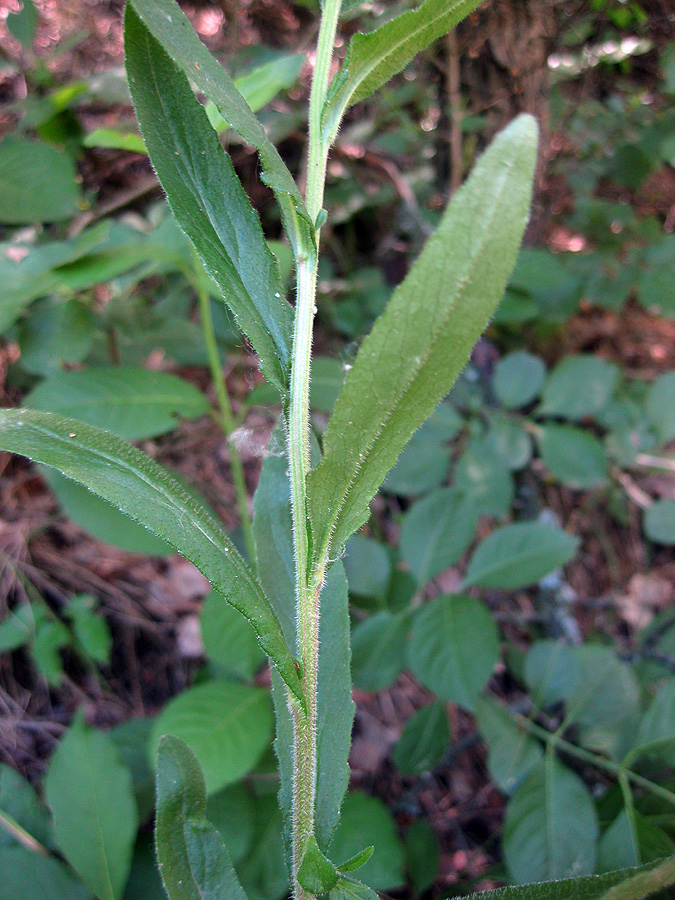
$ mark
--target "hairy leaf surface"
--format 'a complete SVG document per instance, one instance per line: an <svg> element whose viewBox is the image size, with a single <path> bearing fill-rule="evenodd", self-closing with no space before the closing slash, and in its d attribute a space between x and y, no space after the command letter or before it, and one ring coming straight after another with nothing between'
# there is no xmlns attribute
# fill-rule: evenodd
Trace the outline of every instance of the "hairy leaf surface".
<svg viewBox="0 0 675 900"><path fill-rule="evenodd" d="M532 117L521 116L499 135L477 164L466 184L455 195L439 227L358 352L324 434L324 458L308 479L309 507L316 555L338 556L345 540L367 520L369 503L409 439L445 395L466 362L470 352L500 300L527 221L536 153L537 129Z"/></svg>
<svg viewBox="0 0 675 900"><path fill-rule="evenodd" d="M344 65L332 83L324 114L324 132L332 137L336 132L345 109L370 95L406 66L419 52L450 30L475 9L483 0L426 0L417 9L411 10L391 20L368 34L357 33L351 39Z"/></svg>
<svg viewBox="0 0 675 900"><path fill-rule="evenodd" d="M185 744L176 738L166 736L159 745L157 780L157 808L156 839L158 862L169 900L246 900L246 896L238 880L229 855L219 832L206 818L206 795L203 777L196 758Z"/></svg>
<svg viewBox="0 0 675 900"><path fill-rule="evenodd" d="M263 372L284 394L287 388L293 317L292 308L284 297L276 259L267 246L259 221L249 202L228 156L223 150L203 108L196 99L187 79L131 7L127 6L125 25L126 62L132 96L149 155L177 220L192 242L207 271L218 287L259 356Z"/></svg>
<svg viewBox="0 0 675 900"><path fill-rule="evenodd" d="M252 623L262 648L278 668L283 678L299 699L303 697L296 667L284 640L279 624L260 586L218 522L165 470L136 449L113 435L74 420L31 410L1 410L0 415L0 448L23 455L55 468L109 502L159 536L196 565L220 593Z"/></svg>
<svg viewBox="0 0 675 900"><path fill-rule="evenodd" d="M230 125L246 141L258 150L265 181L274 192L282 214L284 228L297 255L300 247L308 248L314 246L314 228L299 191L287 167L248 104L229 76L198 38L188 19L174 0L132 0L133 8L147 28L162 45L171 58L200 90L213 102Z"/></svg>

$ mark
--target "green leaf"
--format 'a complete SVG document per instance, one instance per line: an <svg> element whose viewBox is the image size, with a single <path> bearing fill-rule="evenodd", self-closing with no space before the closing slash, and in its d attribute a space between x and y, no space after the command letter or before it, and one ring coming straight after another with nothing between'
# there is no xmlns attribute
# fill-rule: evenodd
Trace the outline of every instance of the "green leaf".
<svg viewBox="0 0 675 900"><path fill-rule="evenodd" d="M26 371L43 376L51 376L58 372L65 364L82 362L91 350L94 339L94 318L91 310L78 300L74 299L65 300L57 297L40 300L31 308L31 315L21 322L18 331L18 340L21 351L21 365Z"/></svg>
<svg viewBox="0 0 675 900"><path fill-rule="evenodd" d="M340 869L340 861L350 859L363 848L364 844L374 846L374 853L360 870L359 879L366 885L374 890L387 890L402 886L405 882L404 871L404 852L393 818L384 803L379 799L360 792L351 792L346 795L339 822L330 847L330 854Z"/></svg>
<svg viewBox="0 0 675 900"><path fill-rule="evenodd" d="M521 424L509 414L499 411L495 411L487 414L489 429L485 439L486 446L503 464L509 471L520 471L531 461L533 449L531 436Z"/></svg>
<svg viewBox="0 0 675 900"><path fill-rule="evenodd" d="M402 558L408 565L418 584L423 585L444 570L455 564L463 555L472 541L477 525L477 517L472 503L467 501L455 487L439 490L415 503L405 514L400 535L400 546Z"/></svg>
<svg viewBox="0 0 675 900"><path fill-rule="evenodd" d="M446 480L451 458L451 448L436 443L428 442L414 437L403 450L394 467L388 474L382 486L383 493L401 496L417 496L436 489Z"/></svg>
<svg viewBox="0 0 675 900"><path fill-rule="evenodd" d="M26 645L33 638L35 629L31 605L26 601L13 610L9 610L7 615L0 624L0 652L5 653Z"/></svg>
<svg viewBox="0 0 675 900"><path fill-rule="evenodd" d="M238 782L207 798L206 817L218 830L222 836L233 863L238 864L251 849L254 839L256 812L256 799L251 786L243 782Z"/></svg>
<svg viewBox="0 0 675 900"><path fill-rule="evenodd" d="M18 900L18 898L39 898L39 900L91 900L91 893L82 883L74 879L66 867L56 859L43 857L30 852L23 847L0 848L0 870L2 874L0 881L0 900Z"/></svg>
<svg viewBox="0 0 675 900"><path fill-rule="evenodd" d="M237 871L241 883L249 900L281 900L289 895L289 881L284 861L284 842L282 834L282 817L276 799L271 793L258 799L256 805L255 830L252 848L246 857L237 864Z"/></svg>
<svg viewBox="0 0 675 900"><path fill-rule="evenodd" d="M196 758L183 742L172 737L164 737L159 748L157 779L157 805L156 842L159 867L169 900L247 900L218 831L205 819L206 797L203 777Z"/></svg>
<svg viewBox="0 0 675 900"><path fill-rule="evenodd" d="M70 155L48 144L10 135L0 143L0 222L14 225L64 221L79 211L82 198L81 188L76 179L76 169Z"/></svg>
<svg viewBox="0 0 675 900"><path fill-rule="evenodd" d="M274 192L280 207L285 231L298 258L299 252L315 247L314 225L307 213L303 199L288 169L266 134L261 124L232 80L197 37L188 19L174 0L133 0L133 8L146 27L197 88L216 105L223 116L241 137L258 150L265 181Z"/></svg>
<svg viewBox="0 0 675 900"><path fill-rule="evenodd" d="M542 747L525 730L519 727L507 710L491 697L482 696L477 699L474 712L479 730L488 746L488 766L491 778L501 790L508 794L513 793L524 780L542 761Z"/></svg>
<svg viewBox="0 0 675 900"><path fill-rule="evenodd" d="M642 863L652 862L673 855L675 844L663 829L633 810L629 814L627 810L623 810L604 833L599 844L597 869L598 873L604 873L623 867L627 864L636 866Z"/></svg>
<svg viewBox="0 0 675 900"><path fill-rule="evenodd" d="M221 594L252 623L262 648L272 660L293 692L302 702L302 691L295 663L284 640L279 624L259 585L219 524L170 474L139 451L110 434L75 421L31 410L1 410L0 415L0 448L22 454L46 465L52 466L106 500L168 542L199 568Z"/></svg>
<svg viewBox="0 0 675 900"><path fill-rule="evenodd" d="M675 500L669 499L661 499L654 502L644 513L644 531L647 538L656 543L668 546L675 546Z"/></svg>
<svg viewBox="0 0 675 900"><path fill-rule="evenodd" d="M355 625L352 635L352 667L355 686L361 690L372 691L384 690L392 684L405 668L404 654L409 624L409 617L406 612L393 614L385 609L372 615Z"/></svg>
<svg viewBox="0 0 675 900"><path fill-rule="evenodd" d="M360 597L383 598L386 594L390 579L392 570L391 558L385 545L362 535L355 535L349 541L345 549L344 565L350 593Z"/></svg>
<svg viewBox="0 0 675 900"><path fill-rule="evenodd" d="M226 672L245 679L252 679L265 661L265 657L257 643L255 633L248 622L240 615L215 591L211 591L205 598L200 620L205 652L208 657Z"/></svg>
<svg viewBox="0 0 675 900"><path fill-rule="evenodd" d="M187 689L169 702L156 719L150 743L153 755L163 735L172 735L185 743L195 755L203 772L208 794L214 793L245 776L254 768L271 742L273 731L272 710L268 692L264 689L226 680L216 680Z"/></svg>
<svg viewBox="0 0 675 900"><path fill-rule="evenodd" d="M295 82L307 58L303 54L283 54L269 62L259 65L234 80L234 85L254 113L262 109L283 90L292 86ZM212 125L219 132L227 129L231 126L218 111L214 102L210 101L206 105L206 110Z"/></svg>
<svg viewBox="0 0 675 900"><path fill-rule="evenodd" d="M0 816L4 813L9 815L13 820L33 838L43 845L53 843L50 819L46 809L42 806L32 785L11 767L3 763L0 767ZM14 838L4 829L0 828L0 848L16 846Z"/></svg>
<svg viewBox="0 0 675 900"><path fill-rule="evenodd" d="M550 424L536 430L536 437L542 459L552 475L568 487L578 490L587 490L601 486L607 482L609 475L608 461L603 446L595 435L580 428L567 425Z"/></svg>
<svg viewBox="0 0 675 900"><path fill-rule="evenodd" d="M316 835L320 849L326 850L336 824L349 777L348 760L354 711L351 693L348 599L346 578L342 564L337 564L328 572L320 597L321 610L319 640L317 715L317 748ZM256 544L258 573L281 623L289 646L296 649L295 616L295 583L292 526L290 510L290 484L288 476L283 423L279 422L270 441L269 454L265 460L254 502L254 529ZM273 682L273 696L277 721L275 748L279 761L281 779L279 801L289 826L293 769L291 752L293 730L285 692L276 678Z"/></svg>
<svg viewBox="0 0 675 900"><path fill-rule="evenodd" d="M350 106L372 94L399 72L422 50L449 31L477 7L482 0L426 0L417 9L411 10L393 19L368 34L357 33L351 39L344 65L331 84L323 116L323 132L332 140L337 132L344 111Z"/></svg>
<svg viewBox="0 0 675 900"><path fill-rule="evenodd" d="M646 405L647 418L657 434L660 441L664 443L675 437L675 372L669 372L660 376L653 382L648 391Z"/></svg>
<svg viewBox="0 0 675 900"><path fill-rule="evenodd" d="M342 873L346 873L358 870L360 868L370 859L374 852L374 847L371 845L356 854L345 862L340 865L339 870Z"/></svg>
<svg viewBox="0 0 675 900"><path fill-rule="evenodd" d="M55 839L66 858L84 882L100 900L116 900L121 897L129 871L138 822L131 776L128 770L121 764L117 750L109 736L86 726L80 714L66 733L51 760L46 780L45 795L53 814Z"/></svg>
<svg viewBox="0 0 675 900"><path fill-rule="evenodd" d="M471 710L499 659L499 646L497 630L491 615L483 604L469 597L444 595L426 603L416 615L407 649L408 662L414 674L425 687L447 700L457 703Z"/></svg>
<svg viewBox="0 0 675 900"><path fill-rule="evenodd" d="M550 754L544 762L533 771L513 796L507 806L503 837L504 852L509 871L517 884L569 877L570 873L589 874L594 871L598 828L592 797L583 782Z"/></svg>
<svg viewBox="0 0 675 900"><path fill-rule="evenodd" d="M495 368L492 385L496 396L500 403L507 409L516 409L526 406L538 397L544 382L546 367L544 363L540 358L525 351L517 351L509 354L501 359Z"/></svg>
<svg viewBox="0 0 675 900"><path fill-rule="evenodd" d="M527 219L536 151L536 126L532 118L521 116L498 136L476 166L467 183L456 193L441 224L361 347L324 433L323 460L308 476L308 498L316 557L337 555L347 539L367 519L369 502L415 430L433 411L463 367L474 344L497 305L510 272Z"/></svg>
<svg viewBox="0 0 675 900"><path fill-rule="evenodd" d="M403 775L419 775L433 768L444 755L450 740L450 732L445 704L437 700L417 711L409 718L392 752L395 765Z"/></svg>
<svg viewBox="0 0 675 900"><path fill-rule="evenodd" d="M550 373L544 386L541 405L537 410L537 415L558 416L575 421L597 414L610 399L617 385L620 375L620 369L615 365L595 356L585 355L565 357Z"/></svg>
<svg viewBox="0 0 675 900"><path fill-rule="evenodd" d="M305 890L314 895L327 893L335 886L339 879L339 872L320 850L315 839L312 835L308 842L298 873L298 881Z"/></svg>
<svg viewBox="0 0 675 900"><path fill-rule="evenodd" d="M74 596L67 603L65 615L70 619L79 648L87 657L100 665L109 665L112 646L112 637L107 622L103 616L96 613L93 607L98 603L93 596L83 594Z"/></svg>
<svg viewBox="0 0 675 900"><path fill-rule="evenodd" d="M378 895L369 887L353 879L345 878L341 878L337 885L330 893L330 900L378 900Z"/></svg>
<svg viewBox="0 0 675 900"><path fill-rule="evenodd" d="M260 357L261 368L271 382L285 395L288 385L293 314L290 304L285 300L276 260L266 244L257 216L252 209L230 160L209 123L205 112L194 96L187 78L172 61L129 4L126 9L125 26L126 63L133 100L150 157L177 220L192 242L204 265Z"/></svg>
<svg viewBox="0 0 675 900"><path fill-rule="evenodd" d="M42 381L24 400L27 407L53 413L78 420L113 433L129 441L144 440L174 430L182 419L194 419L209 413L211 408L204 394L187 381L175 375L129 366L112 366L76 371L64 371Z"/></svg>
<svg viewBox="0 0 675 900"><path fill-rule="evenodd" d="M40 472L54 494L65 515L98 540L129 552L157 556L169 555L174 552L174 548L141 525L104 500L92 493L83 485L63 476L57 470L39 465Z"/></svg>
<svg viewBox="0 0 675 900"><path fill-rule="evenodd" d="M141 824L147 822L155 808L155 773L149 762L148 744L153 722L150 718L128 720L115 727L108 733L117 749L122 762L131 774Z"/></svg>
<svg viewBox="0 0 675 900"><path fill-rule="evenodd" d="M553 526L534 522L524 522L507 525L497 529L482 541L471 558L463 584L464 588L475 585L512 590L536 583L557 568L566 564L576 554L580 540Z"/></svg>
<svg viewBox="0 0 675 900"><path fill-rule="evenodd" d="M405 839L409 874L417 896L422 896L433 884L439 869L440 854L438 840L432 827L426 819L415 819L405 832Z"/></svg>
<svg viewBox="0 0 675 900"><path fill-rule="evenodd" d="M459 459L454 472L454 485L462 494L467 505L473 506L474 512L479 515L486 515L502 518L507 515L513 503L515 492L515 485L506 462L487 440L472 442Z"/></svg>
<svg viewBox="0 0 675 900"><path fill-rule="evenodd" d="M658 865L651 863L639 868L628 868L600 876L590 876L516 887L508 887L482 893L481 900L645 900L645 898L675 882L675 860L668 860Z"/></svg>
<svg viewBox="0 0 675 900"><path fill-rule="evenodd" d="M631 759L639 756L648 755L669 761L673 758L675 750L675 678L670 677L659 689L640 722L639 728L634 747L629 754Z"/></svg>
<svg viewBox="0 0 675 900"><path fill-rule="evenodd" d="M39 18L38 12L33 0L22 0L22 9L18 12L12 12L7 15L6 23L8 31L29 50L32 46Z"/></svg>
<svg viewBox="0 0 675 900"><path fill-rule="evenodd" d="M84 137L82 142L83 146L90 148L117 149L124 150L145 155L147 152L143 140L140 135L134 132L126 131L122 131L112 128L101 127L95 129Z"/></svg>
<svg viewBox="0 0 675 900"><path fill-rule="evenodd" d="M567 700L578 685L580 674L580 661L575 647L553 640L539 640L529 647L525 657L524 668L525 683L532 693L534 702L539 706L545 707Z"/></svg>

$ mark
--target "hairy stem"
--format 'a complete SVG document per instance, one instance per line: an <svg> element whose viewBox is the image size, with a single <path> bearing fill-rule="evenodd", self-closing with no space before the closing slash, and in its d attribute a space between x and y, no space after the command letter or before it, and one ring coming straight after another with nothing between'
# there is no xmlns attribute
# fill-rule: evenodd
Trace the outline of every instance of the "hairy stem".
<svg viewBox="0 0 675 900"><path fill-rule="evenodd" d="M313 323L316 297L317 255L306 247L306 253L297 260L297 291L288 423L288 443L296 573L296 600L298 645L306 709L291 704L294 726L293 839L293 889L296 900L311 900L312 896L296 880L308 840L314 833L316 774L316 730L319 616L319 598L323 573L310 572L306 487L306 477L309 470L309 393ZM307 169L306 202L309 214L316 221L323 203L328 148L321 136L321 117L328 87L341 0L325 0L319 34L315 68L310 95L308 165Z"/></svg>
<svg viewBox="0 0 675 900"><path fill-rule="evenodd" d="M214 330L208 291L201 281L197 286L197 290L202 328L212 380L216 394L219 416L218 421L229 446L230 464L237 506L247 554L250 564L254 567L256 556L251 517L248 504L248 494L242 460L234 443L231 439L236 427L229 396L224 378Z"/></svg>

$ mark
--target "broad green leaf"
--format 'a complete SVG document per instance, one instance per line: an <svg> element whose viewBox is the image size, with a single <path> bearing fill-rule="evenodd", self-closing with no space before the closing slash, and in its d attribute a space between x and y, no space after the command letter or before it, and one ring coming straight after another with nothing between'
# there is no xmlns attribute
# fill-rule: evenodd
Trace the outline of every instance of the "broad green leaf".
<svg viewBox="0 0 675 900"><path fill-rule="evenodd" d="M151 835L142 832L136 844L130 873L123 900L165 900L167 897L158 868L154 842Z"/></svg>
<svg viewBox="0 0 675 900"><path fill-rule="evenodd" d="M518 789L507 806L503 837L504 852L509 871L517 884L569 877L571 873L590 874L594 871L598 828L593 800L584 783L553 756L547 756Z"/></svg>
<svg viewBox="0 0 675 900"><path fill-rule="evenodd" d="M262 370L283 395L287 391L293 315L291 305L285 300L276 260L266 244L260 225L229 159L208 121L205 111L195 98L187 78L173 62L129 4L126 11L125 24L126 64L135 108L150 157L177 220L192 242L206 270L216 284L259 356Z"/></svg>
<svg viewBox="0 0 675 900"><path fill-rule="evenodd" d="M522 115L498 136L476 166L468 181L455 195L440 226L360 348L324 434L324 458L308 479L309 506L316 557L336 556L348 538L367 519L369 502L415 430L433 411L463 367L474 344L497 305L514 262L528 214L537 139L535 120Z"/></svg>
<svg viewBox="0 0 675 900"><path fill-rule="evenodd" d="M404 871L404 852L393 818L384 803L379 799L360 792L350 792L346 796L337 828L330 846L330 856L338 867L363 849L364 845L371 845L375 848L372 856L359 871L359 880L374 890L387 890L402 886L405 882Z"/></svg>
<svg viewBox="0 0 675 900"><path fill-rule="evenodd" d="M38 12L33 0L22 0L22 9L18 12L12 12L7 15L6 23L8 31L29 50L32 46L39 18Z"/></svg>
<svg viewBox="0 0 675 900"><path fill-rule="evenodd" d="M520 471L531 461L533 449L531 436L521 423L510 415L500 411L495 411L487 414L489 429L485 439L486 447L511 471Z"/></svg>
<svg viewBox="0 0 675 900"><path fill-rule="evenodd" d="M512 590L536 583L557 568L568 563L577 551L580 540L553 526L532 522L510 524L497 529L481 542L472 557L462 587L477 585Z"/></svg>
<svg viewBox="0 0 675 900"><path fill-rule="evenodd" d="M566 356L550 373L544 385L541 404L537 410L537 415L556 416L575 421L597 414L609 400L618 383L620 371L617 366L598 357L588 355Z"/></svg>
<svg viewBox="0 0 675 900"><path fill-rule="evenodd" d="M34 304L30 315L20 323L17 336L21 354L21 366L28 372L48 377L54 375L67 364L81 363L91 350L95 335L93 314L87 306L78 300L53 297L43 299Z"/></svg>
<svg viewBox="0 0 675 900"><path fill-rule="evenodd" d="M629 765L628 760L645 756L653 757L667 761L671 761L675 755L675 678L671 677L660 687L649 707L642 717L634 745L623 765Z"/></svg>
<svg viewBox="0 0 675 900"><path fill-rule="evenodd" d="M252 623L262 648L270 657L297 698L302 700L302 691L296 667L284 639L278 622L258 583L232 544L219 523L165 470L136 449L110 434L72 420L31 410L1 410L0 415L0 448L28 456L38 462L52 466L106 500L165 540L196 565L222 595Z"/></svg>
<svg viewBox="0 0 675 900"><path fill-rule="evenodd" d="M392 752L395 765L403 775L419 775L433 768L443 756L450 741L450 733L446 708L443 702L436 700L414 713L407 722Z"/></svg>
<svg viewBox="0 0 675 900"><path fill-rule="evenodd" d="M131 774L139 815L139 823L143 824L151 817L155 807L155 773L149 762L148 744L153 722L152 718L129 719L107 732L118 750L121 761Z"/></svg>
<svg viewBox="0 0 675 900"><path fill-rule="evenodd" d="M522 886L502 888L480 894L481 900L644 900L663 888L675 883L675 860L671 859L659 864L650 863L639 868L627 868L601 876L589 876Z"/></svg>
<svg viewBox="0 0 675 900"><path fill-rule="evenodd" d="M53 413L78 420L113 433L129 441L143 440L166 433L176 428L182 419L193 419L209 413L211 407L203 393L187 381L169 373L152 371L140 367L114 366L93 368L86 370L60 372L41 382L24 400L27 407Z"/></svg>
<svg viewBox="0 0 675 900"><path fill-rule="evenodd" d="M658 377L650 387L647 396L646 408L648 420L656 432L660 441L665 443L675 437L675 372L668 372Z"/></svg>
<svg viewBox="0 0 675 900"><path fill-rule="evenodd" d="M0 222L13 225L63 221L76 214L82 201L82 190L76 179L76 169L70 154L46 143L9 135L0 144Z"/></svg>
<svg viewBox="0 0 675 900"><path fill-rule="evenodd" d="M553 640L539 640L529 647L525 657L524 668L524 678L536 704L545 707L567 700L578 684L580 675L580 663L575 647Z"/></svg>
<svg viewBox="0 0 675 900"><path fill-rule="evenodd" d="M577 490L588 490L605 484L609 476L608 462L603 446L595 435L588 431L569 425L550 424L537 429L536 437L542 459L552 475L567 486Z"/></svg>
<svg viewBox="0 0 675 900"><path fill-rule="evenodd" d="M415 616L411 635L407 648L408 663L414 674L423 685L443 698L471 710L499 659L499 646L497 630L491 615L483 604L469 597L444 595L426 603Z"/></svg>
<svg viewBox="0 0 675 900"><path fill-rule="evenodd" d="M308 215L301 195L287 167L244 98L229 76L198 38L188 19L174 0L133 0L133 8L157 41L162 45L171 58L205 96L213 102L226 120L242 138L258 150L265 181L274 192L280 207L285 230L297 257L301 251L314 247L314 226Z"/></svg>
<svg viewBox="0 0 675 900"><path fill-rule="evenodd" d="M237 873L248 900L280 900L287 897L289 892L289 880L284 861L284 841L282 833L282 817L276 798L270 793L257 798L254 826L254 835L251 849L244 859L237 863ZM228 896L223 900L231 900Z"/></svg>
<svg viewBox="0 0 675 900"><path fill-rule="evenodd" d="M245 679L251 679L266 660L256 640L255 633L249 623L230 606L217 591L211 591L204 600L200 621L205 653L209 659L226 672Z"/></svg>
<svg viewBox="0 0 675 900"><path fill-rule="evenodd" d="M385 545L363 535L354 535L345 547L344 565L350 593L360 597L383 598L386 594L391 575L392 567L391 558Z"/></svg>
<svg viewBox="0 0 675 900"><path fill-rule="evenodd" d="M171 737L164 737L159 747L157 779L157 805L156 842L159 867L169 900L247 900L239 883L226 848L218 831L205 817L206 795L203 777L197 759L183 742Z"/></svg>
<svg viewBox="0 0 675 900"><path fill-rule="evenodd" d="M25 602L12 610L8 610L7 616L0 623L0 653L10 652L24 646L33 639L35 632L35 625L32 608L29 602Z"/></svg>
<svg viewBox="0 0 675 900"><path fill-rule="evenodd" d="M245 857L251 848L254 839L256 810L256 800L251 786L239 781L207 798L206 818L220 831L232 861L236 864Z"/></svg>
<svg viewBox="0 0 675 900"><path fill-rule="evenodd" d="M388 474L382 486L383 493L401 496L417 496L435 490L446 480L452 454L450 448L434 442L427 442L414 437L403 450L394 467Z"/></svg>
<svg viewBox="0 0 675 900"><path fill-rule="evenodd" d="M273 726L272 710L268 692L264 689L226 680L214 680L188 689L177 696L166 705L155 721L150 743L153 756L163 735L170 735L183 741L196 756L203 773L208 794L212 794L242 778L254 768L272 740Z"/></svg>
<svg viewBox="0 0 675 900"><path fill-rule="evenodd" d="M506 409L515 409L526 406L538 397L544 382L546 367L544 363L540 358L525 351L517 351L509 354L501 359L495 368L492 385L497 398Z"/></svg>
<svg viewBox="0 0 675 900"><path fill-rule="evenodd" d="M354 879L342 878L329 895L330 900L378 900L378 895L369 887Z"/></svg>
<svg viewBox="0 0 675 900"><path fill-rule="evenodd" d="M437 837L430 823L425 819L420 818L413 821L406 831L405 837L408 871L417 896L421 896L434 884L438 871L440 859L440 851Z"/></svg>
<svg viewBox="0 0 675 900"><path fill-rule="evenodd" d="M0 900L19 900L19 898L39 898L39 900L91 900L91 893L82 883L74 878L66 866L53 857L47 858L37 855L20 846L0 848L0 870L2 874L0 881Z"/></svg>
<svg viewBox="0 0 675 900"><path fill-rule="evenodd" d="M43 846L52 844L51 825L47 810L40 802L32 785L11 767L3 763L0 767L0 818L3 813L9 815L13 821ZM16 846L14 838L4 829L0 827L0 848Z"/></svg>
<svg viewBox="0 0 675 900"><path fill-rule="evenodd" d="M566 723L575 725L579 741L585 746L620 760L633 743L639 719L639 689L633 670L618 658L612 648L590 644L586 644L574 648L578 669L578 681L566 700Z"/></svg>
<svg viewBox="0 0 675 900"><path fill-rule="evenodd" d="M141 525L95 494L82 485L64 476L58 470L43 466L39 466L41 474L53 492L63 512L78 525L98 540L129 552L155 556L165 556L174 553L174 548Z"/></svg>
<svg viewBox="0 0 675 900"><path fill-rule="evenodd" d="M501 790L508 794L513 793L524 780L542 761L542 747L524 729L519 727L507 710L491 697L482 696L476 701L474 713L479 730L488 746L488 766L491 778Z"/></svg>
<svg viewBox="0 0 675 900"><path fill-rule="evenodd" d="M473 538L477 525L477 517L472 503L465 501L463 495L456 488L447 488L435 492L415 503L406 513L403 519L400 540L401 555L409 567L419 585L423 585L459 560L468 548Z"/></svg>
<svg viewBox="0 0 675 900"><path fill-rule="evenodd" d="M98 601L90 595L80 594L70 598L64 611L65 616L70 620L78 647L88 659L102 665L109 665L112 647L112 637L106 619L94 611Z"/></svg>
<svg viewBox="0 0 675 900"><path fill-rule="evenodd" d="M598 854L597 873L604 873L624 867L627 863L635 866L672 856L675 851L675 844L663 829L632 809L629 815L628 810L623 810L604 833L599 843Z"/></svg>
<svg viewBox="0 0 675 900"><path fill-rule="evenodd" d="M645 512L643 521L645 534L648 539L656 543L668 546L675 546L675 500L669 499L656 500Z"/></svg>
<svg viewBox="0 0 675 900"><path fill-rule="evenodd" d="M117 749L109 736L86 726L82 716L78 716L61 741L50 763L45 786L45 795L54 817L54 833L57 844L78 875L100 900L115 900L121 898L129 871L138 823L137 812L130 773L121 763Z"/></svg>
<svg viewBox="0 0 675 900"><path fill-rule="evenodd" d="M336 824L349 777L348 759L354 710L351 694L348 600L347 583L342 564L336 564L328 573L320 597L321 610L319 640L317 715L317 746L316 835L320 849L325 851ZM290 489L283 428L278 424L270 441L269 454L264 463L255 499L254 528L259 576L281 623L289 646L295 649L295 586L292 526L290 510ZM279 801L288 825L291 802L292 772L292 724L284 690L277 679L273 679L273 696L277 721L277 737L275 743L281 777Z"/></svg>
<svg viewBox="0 0 675 900"><path fill-rule="evenodd" d="M404 654L409 626L409 617L405 611L393 614L387 610L382 610L366 618L354 626L352 634L352 668L355 686L361 690L372 691L384 690L390 686L402 672L405 666Z"/></svg>
<svg viewBox="0 0 675 900"><path fill-rule="evenodd" d="M84 137L82 142L83 146L91 148L116 149L124 150L145 155L147 152L142 137L138 134L132 131L123 131L113 128L100 127L95 129Z"/></svg>
<svg viewBox="0 0 675 900"><path fill-rule="evenodd" d="M515 485L509 467L501 456L487 440L471 442L458 461L454 472L453 485L463 496L465 503L472 506L476 515L486 515L502 518L507 515L513 503L515 492Z"/></svg>
<svg viewBox="0 0 675 900"><path fill-rule="evenodd" d="M454 27L480 4L481 0L425 0L418 8L409 11L389 21L374 31L367 34L356 33L351 39L344 65L331 84L324 112L323 123L324 134L331 140L335 137L344 111L350 106L372 94L399 72L422 50Z"/></svg>

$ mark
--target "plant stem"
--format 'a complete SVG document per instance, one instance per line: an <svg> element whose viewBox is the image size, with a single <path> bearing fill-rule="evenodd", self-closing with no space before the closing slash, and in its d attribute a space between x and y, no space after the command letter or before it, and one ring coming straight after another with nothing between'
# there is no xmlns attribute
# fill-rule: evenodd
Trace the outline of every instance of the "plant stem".
<svg viewBox="0 0 675 900"><path fill-rule="evenodd" d="M294 724L294 771L292 824L293 834L293 889L296 900L311 900L312 896L297 882L297 875L308 839L314 834L314 822L317 756L316 743L319 601L323 572L310 572L307 511L306 478L309 471L309 393L313 324L315 304L318 255L310 248L305 248L306 253L296 260L297 268L296 308L293 345L288 424L288 439L296 576L296 600L298 647L306 708L302 710L291 701L290 708ZM310 95L309 118L309 140L306 197L308 212L315 222L322 207L328 148L321 135L321 118L329 82L332 58L341 0L325 0L318 40L316 62ZM317 228L316 239L318 245L319 232Z"/></svg>
<svg viewBox="0 0 675 900"><path fill-rule="evenodd" d="M236 427L229 396L224 378L213 325L209 294L200 278L196 285L203 333L211 375L217 399L219 415L217 419L228 444L231 470L237 506L247 554L251 566L255 567L255 546L251 518L248 505L248 494L242 460L234 443L231 439Z"/></svg>
<svg viewBox="0 0 675 900"><path fill-rule="evenodd" d="M548 747L558 748L569 755L574 757L612 775L618 779L624 778L643 789L675 806L675 794L627 768L620 764L604 758L590 751L585 750L565 740L556 733L551 732L533 722L526 717L507 707L508 710L517 723L535 736L545 741Z"/></svg>

